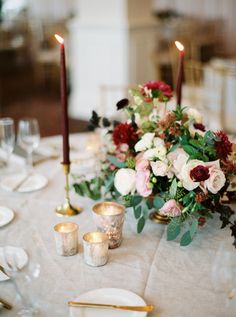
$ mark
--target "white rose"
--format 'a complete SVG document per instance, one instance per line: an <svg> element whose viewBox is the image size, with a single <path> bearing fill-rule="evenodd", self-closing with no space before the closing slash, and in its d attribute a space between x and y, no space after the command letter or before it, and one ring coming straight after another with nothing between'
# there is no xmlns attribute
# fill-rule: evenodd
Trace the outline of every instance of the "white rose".
<svg viewBox="0 0 236 317"><path fill-rule="evenodd" d="M224 186L226 179L224 174L222 170L214 168L210 168L209 171L210 177L205 181L205 185L207 188L211 193L215 194Z"/></svg>
<svg viewBox="0 0 236 317"><path fill-rule="evenodd" d="M157 161L155 162L151 162L151 164L152 170L155 176L162 176L162 177L167 175L168 173L168 165L166 161Z"/></svg>
<svg viewBox="0 0 236 317"><path fill-rule="evenodd" d="M148 150L144 152L144 158L148 160L153 160L157 158L161 160L164 160L166 156L166 153L167 151L165 146L161 146L151 149Z"/></svg>
<svg viewBox="0 0 236 317"><path fill-rule="evenodd" d="M118 170L116 174L114 179L114 183L115 187L120 194L124 196L124 195L128 195L130 193L135 191L136 178L136 174L134 170L133 169L125 168L120 168L122 169Z"/></svg>
<svg viewBox="0 0 236 317"><path fill-rule="evenodd" d="M189 155L181 148L177 148L177 149L171 152L167 155L167 158L170 162L172 166L171 170L178 178L183 166L186 164L189 158Z"/></svg>
<svg viewBox="0 0 236 317"><path fill-rule="evenodd" d="M180 180L182 180L183 187L189 191L190 191L196 188L200 185L200 182L194 182L190 176L190 174L191 170L200 165L205 166L205 163L202 161L194 159L195 160L190 160L189 162L184 165L181 171L179 176Z"/></svg>
<svg viewBox="0 0 236 317"><path fill-rule="evenodd" d="M197 109L193 108L188 108L185 112L188 116L189 119L194 121L198 123L202 123L202 115Z"/></svg>
<svg viewBox="0 0 236 317"><path fill-rule="evenodd" d="M164 146L165 142L164 144L164 140L158 137L155 137L153 141L154 147Z"/></svg>
<svg viewBox="0 0 236 317"><path fill-rule="evenodd" d="M218 158L218 160L207 162L205 162L205 165L210 168L219 169L220 169L220 161Z"/></svg>
<svg viewBox="0 0 236 317"><path fill-rule="evenodd" d="M135 150L136 152L143 151L150 148L152 145L153 139L155 135L155 133L148 133L144 134L142 138L135 144Z"/></svg>

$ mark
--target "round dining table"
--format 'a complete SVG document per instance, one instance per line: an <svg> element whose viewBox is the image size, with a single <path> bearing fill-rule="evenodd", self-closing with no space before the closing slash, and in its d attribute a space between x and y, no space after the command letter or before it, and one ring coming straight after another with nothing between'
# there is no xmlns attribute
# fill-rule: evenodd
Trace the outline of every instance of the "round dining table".
<svg viewBox="0 0 236 317"><path fill-rule="evenodd" d="M21 305L21 301L17 293L14 280L23 296L39 308L38 316L47 317L63 317L70 316L70 311L67 303L83 293L100 288L117 288L131 291L143 298L146 303L154 305L156 309L148 316L153 317L236 317L235 304L236 298L228 299L228 290L216 272L219 250L222 248L234 257L236 266L236 252L229 229L220 229L221 224L216 213L203 228L199 228L198 234L190 245L186 247L180 247L179 241L166 241L166 226L148 220L142 233L137 234L137 224L132 209L126 211L122 243L120 247L109 251L109 259L106 265L98 267L91 267L84 262L82 240L83 235L88 232L97 230L93 221L92 206L96 203L89 198L77 196L71 185L70 193L73 204L78 205L84 209L81 213L72 217L58 217L54 209L64 201L65 176L59 158L45 160L34 167L34 172L45 176L48 180L48 184L42 190L26 193L12 192L0 189L0 206L5 206L12 209L15 215L11 223L0 228L0 247L11 246L20 247L24 249L28 255L29 260L27 266L20 272L16 272L16 276L6 281L0 281L0 297L12 304L13 310L0 309L0 315L7 317L16 317ZM70 257L57 255L54 236L54 227L57 223L66 221L75 222L79 227L79 253ZM87 154L93 146L90 132L70 135L72 165L70 174L86 172L86 163L90 164ZM44 144L61 146L61 136L56 136L43 139ZM70 183L74 181L71 174ZM13 158L11 164L15 166ZM19 169L24 167L19 165Z"/></svg>

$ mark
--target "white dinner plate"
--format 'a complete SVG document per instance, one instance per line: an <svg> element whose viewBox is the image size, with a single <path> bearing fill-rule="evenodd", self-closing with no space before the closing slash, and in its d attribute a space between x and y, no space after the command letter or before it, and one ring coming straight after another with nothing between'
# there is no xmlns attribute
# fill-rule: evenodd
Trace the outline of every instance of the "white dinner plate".
<svg viewBox="0 0 236 317"><path fill-rule="evenodd" d="M38 174L32 174L27 178L26 179L27 175L26 173L18 173L20 174L16 174L8 176L2 179L1 183L0 184L3 189L9 191L16 191L21 193L25 193L39 190L43 188L47 185L48 181L46 177L42 175Z"/></svg>
<svg viewBox="0 0 236 317"><path fill-rule="evenodd" d="M115 288L103 288L101 289L97 289L83 294L74 299L74 301L93 303L110 304L130 306L145 306L146 304L144 300L139 296L132 292L127 290ZM143 317L147 316L147 312L137 312L121 310L103 309L84 308L74 307L70 307L70 316L73 317Z"/></svg>
<svg viewBox="0 0 236 317"><path fill-rule="evenodd" d="M8 269L9 269L7 262L16 264L18 269L20 270L21 269L28 263L28 256L24 249L22 248L11 246L8 246L4 247L0 247L0 264L3 268Z"/></svg>
<svg viewBox="0 0 236 317"><path fill-rule="evenodd" d="M2 206L0 206L0 227L4 226L9 223L11 222L14 217L14 212L9 208Z"/></svg>

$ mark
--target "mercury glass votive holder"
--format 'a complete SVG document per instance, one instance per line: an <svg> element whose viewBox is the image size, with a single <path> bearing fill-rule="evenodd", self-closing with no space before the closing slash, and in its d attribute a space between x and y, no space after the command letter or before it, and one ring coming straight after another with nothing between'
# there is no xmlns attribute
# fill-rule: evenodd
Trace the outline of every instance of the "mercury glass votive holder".
<svg viewBox="0 0 236 317"><path fill-rule="evenodd" d="M88 232L90 233L86 233L83 237L84 255L84 259L86 263L87 264L95 267L102 266L106 264L108 260L108 237L105 233L99 232Z"/></svg>
<svg viewBox="0 0 236 317"><path fill-rule="evenodd" d="M94 205L93 210L93 215L96 226L98 231L106 233L109 239L109 248L112 249L119 247L122 241L122 232L125 214L125 210L124 206L114 202L101 202Z"/></svg>
<svg viewBox="0 0 236 317"><path fill-rule="evenodd" d="M56 250L59 255L66 256L71 256L77 253L78 251L78 226L76 223L70 222L64 222L62 223L58 223L58 224L54 226L54 231L56 246Z"/></svg>

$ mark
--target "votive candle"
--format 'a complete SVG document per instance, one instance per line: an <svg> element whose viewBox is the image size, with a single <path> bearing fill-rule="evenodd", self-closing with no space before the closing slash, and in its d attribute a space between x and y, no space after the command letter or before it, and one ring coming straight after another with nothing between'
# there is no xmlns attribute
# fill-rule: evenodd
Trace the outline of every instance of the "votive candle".
<svg viewBox="0 0 236 317"><path fill-rule="evenodd" d="M58 224L54 226L54 231L56 246L56 250L59 255L66 256L70 256L76 254L78 251L78 226L76 223L68 222L64 222L62 223L58 223Z"/></svg>
<svg viewBox="0 0 236 317"><path fill-rule="evenodd" d="M84 259L86 263L87 264L95 267L102 266L106 264L108 260L108 237L105 233L99 232L87 232L83 237L84 255Z"/></svg>

